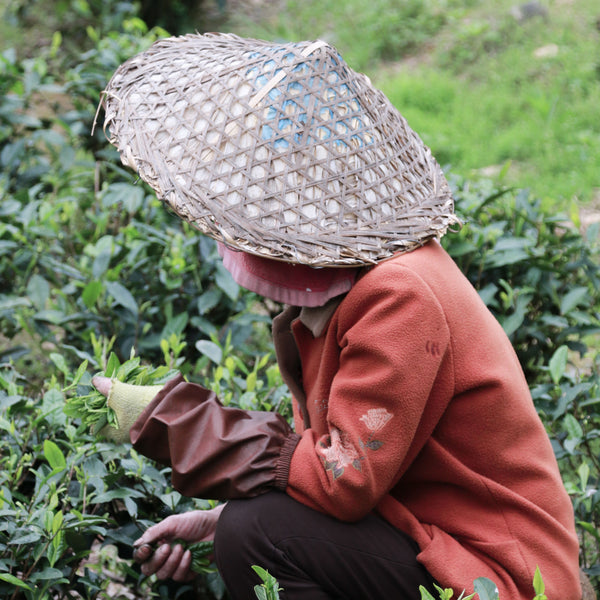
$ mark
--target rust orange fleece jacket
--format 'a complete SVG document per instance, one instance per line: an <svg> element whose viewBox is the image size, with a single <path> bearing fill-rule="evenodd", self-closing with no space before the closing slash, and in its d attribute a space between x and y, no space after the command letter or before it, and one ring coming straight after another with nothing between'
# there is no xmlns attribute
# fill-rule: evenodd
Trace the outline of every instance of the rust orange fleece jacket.
<svg viewBox="0 0 600 600"><path fill-rule="evenodd" d="M501 600L532 600L534 570L539 564L550 600L581 600L578 573L578 546L571 503L564 489L548 437L536 413L520 365L506 335L452 260L435 241L374 267L358 280L344 298L313 312L291 306L274 321L273 332L281 372L294 395L296 433L279 414L223 407L212 392L178 377L167 384L142 413L130 431L131 441L140 453L171 466L174 487L184 495L220 499L252 496L276 487L309 506L343 520L354 521L374 510L416 540L420 548L419 559L442 586L471 592L473 579L485 575L498 585Z"/></svg>
<svg viewBox="0 0 600 600"><path fill-rule="evenodd" d="M571 503L564 489L549 440L532 402L528 387L510 341L463 274L436 241L374 267L359 280L338 306L323 333L317 337L297 318L291 325L299 352L305 397L295 401L296 431L302 436L292 455L286 492L301 502L343 520L356 521L374 509L395 526L413 536L420 548L419 559L442 586L472 592L474 578L487 576L498 585L501 600L532 600L532 579L539 564L549 600L579 600L578 546Z"/></svg>

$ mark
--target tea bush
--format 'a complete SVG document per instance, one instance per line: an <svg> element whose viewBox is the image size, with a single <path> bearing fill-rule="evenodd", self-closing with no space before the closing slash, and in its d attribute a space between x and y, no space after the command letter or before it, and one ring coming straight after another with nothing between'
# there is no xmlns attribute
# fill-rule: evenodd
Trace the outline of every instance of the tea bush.
<svg viewBox="0 0 600 600"><path fill-rule="evenodd" d="M170 215L152 193L119 164L119 158L104 140L100 129L90 136L98 94L118 64L156 39L162 30L148 30L136 16L124 20L121 30L100 35L101 27L87 27L90 48L80 61L59 60L61 38L34 58L21 57L9 49L0 56L0 573L0 597L14 599L118 597L126 589L157 598L221 598L225 594L218 576L201 577L193 584L162 583L143 577L131 560L131 544L145 527L171 513L212 506L212 501L183 498L170 486L169 471L152 463L128 447L99 442L63 411L67 388L83 360L91 365L81 384L102 368L109 348L125 361L133 349L149 363L179 369L190 379L212 388L226 404L281 412L290 419L289 397L273 358L267 322L278 308L239 288L220 264L214 243ZM534 400L552 441L575 510L582 543L581 564L596 582L600 576L600 388L597 350L600 331L600 275L597 227L583 233L566 217L547 213L536 198L524 190L497 189L490 181L471 182L451 176L463 229L444 238L445 245L510 336L529 380Z"/></svg>

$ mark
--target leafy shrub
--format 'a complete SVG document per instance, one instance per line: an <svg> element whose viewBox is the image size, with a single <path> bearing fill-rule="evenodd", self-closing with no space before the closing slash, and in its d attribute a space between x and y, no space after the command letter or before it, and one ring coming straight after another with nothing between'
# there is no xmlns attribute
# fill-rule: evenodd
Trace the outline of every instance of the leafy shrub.
<svg viewBox="0 0 600 600"><path fill-rule="evenodd" d="M540 378L547 379L547 366L556 349L564 344L581 358L587 354L589 341L598 339L600 332L600 265L598 261L598 225L591 226L585 235L581 234L566 215L558 215L542 210L541 202L526 190L495 189L490 181L468 182L455 177L453 183L457 200L457 211L467 223L458 234L445 236L443 243L502 325L516 350L529 382L534 385Z"/></svg>
<svg viewBox="0 0 600 600"><path fill-rule="evenodd" d="M134 185L134 175L119 168L116 154L98 145L80 143L82 131L91 129L95 108L90 104L91 89L107 81L111 71L125 57L127 39L130 50L148 45L157 34L135 26L130 35L99 40L96 49L84 56L85 62L67 71L65 89L81 110L57 114L51 123L32 115L34 90L56 89L44 59L19 61L9 52L0 79L7 92L0 100L0 165L4 168L0 183L3 199L0 215L0 321L9 338L18 340L14 347L8 343L2 353L5 358L18 356L34 365L40 357L26 350L38 345L70 347L74 358L87 358L80 350L82 339L89 345L91 336L116 338L115 347L121 358L127 357L134 345L155 362L161 355L160 339L174 334L183 336L192 350L197 340L214 335L233 313L246 311L245 296L223 268L212 241L196 235L163 209L160 202L142 185ZM241 343L252 328L252 321L231 324L235 343Z"/></svg>
<svg viewBox="0 0 600 600"><path fill-rule="evenodd" d="M171 488L168 468L159 468L131 448L98 441L80 426L80 422L65 415L65 393L54 375L48 378L42 398L26 397L24 378L10 365L0 367L0 436L4 451L0 461L0 574L0 597L41 600L51 593L53 598L67 599L74 590L84 598L105 597L109 586L120 585L125 589L138 589L144 597L222 599L225 590L219 576L202 564L204 575L192 584L146 580L132 561L132 544L147 527L173 513L213 507L215 502L185 498ZM226 382L245 392L239 397L247 408L269 409L268 397L283 386L272 365L262 358L250 372L246 366L250 361L231 360L225 359L227 375L216 376L224 397L231 397ZM65 365L69 356L54 354L53 359L66 385L77 375ZM84 373L79 384L87 390L91 373ZM177 350L163 343L167 356Z"/></svg>
<svg viewBox="0 0 600 600"><path fill-rule="evenodd" d="M123 25L134 20L145 23L149 27L169 31L173 36L193 30L201 31L217 29L225 14L226 0L140 0L136 1L124 0L12 0L8 6L5 17L24 30L32 30L43 37L33 44L44 45L43 35L50 37L57 31L64 41L66 54L63 58L73 59L93 46L93 41L87 35L88 28L93 25L102 38L123 30Z"/></svg>
<svg viewBox="0 0 600 600"><path fill-rule="evenodd" d="M464 590L456 600L472 600L477 594L478 600L500 600L500 598L497 586L492 580L484 577L478 577L473 583L475 593L465 596ZM539 567L534 574L532 589L534 594L532 600L549 600L545 594L545 586ZM439 595L439 600L451 600L454 596L454 590L447 588L443 589L434 584L435 588ZM421 600L436 600L426 589L420 586Z"/></svg>

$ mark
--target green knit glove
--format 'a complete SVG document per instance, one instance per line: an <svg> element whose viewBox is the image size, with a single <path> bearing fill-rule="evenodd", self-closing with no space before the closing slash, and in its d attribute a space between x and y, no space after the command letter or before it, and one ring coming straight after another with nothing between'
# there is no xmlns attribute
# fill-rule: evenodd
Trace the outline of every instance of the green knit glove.
<svg viewBox="0 0 600 600"><path fill-rule="evenodd" d="M107 400L108 406L114 410L117 421L117 427L107 425L100 430L99 434L118 444L123 443L127 443L130 441L129 434L130 429L146 407L164 386L160 385L145 386L141 385L135 385L124 383L112 378L112 383Z"/></svg>

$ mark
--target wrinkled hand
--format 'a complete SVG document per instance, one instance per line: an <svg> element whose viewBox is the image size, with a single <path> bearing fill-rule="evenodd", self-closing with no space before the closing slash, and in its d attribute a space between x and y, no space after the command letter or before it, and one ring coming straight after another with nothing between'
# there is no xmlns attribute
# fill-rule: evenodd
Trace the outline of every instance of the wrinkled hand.
<svg viewBox="0 0 600 600"><path fill-rule="evenodd" d="M141 570L144 575L148 576L155 573L159 579L171 578L176 581L189 581L198 575L191 570L192 557L189 550L184 550L180 543L171 546L170 542L177 539L193 543L203 541L213 541L218 520L224 505L220 505L210 510L199 510L170 516L159 523L149 528L139 539L134 542L134 558L138 563L142 563ZM153 552L152 547L156 543L159 547Z"/></svg>

